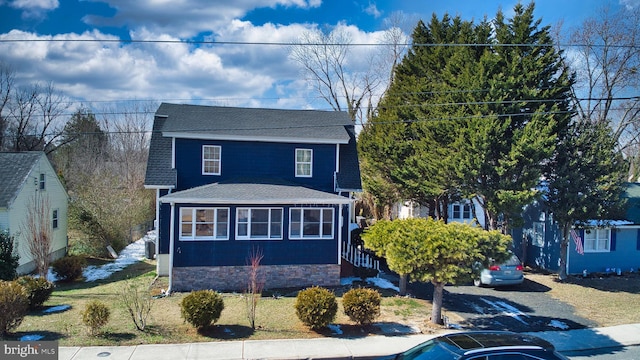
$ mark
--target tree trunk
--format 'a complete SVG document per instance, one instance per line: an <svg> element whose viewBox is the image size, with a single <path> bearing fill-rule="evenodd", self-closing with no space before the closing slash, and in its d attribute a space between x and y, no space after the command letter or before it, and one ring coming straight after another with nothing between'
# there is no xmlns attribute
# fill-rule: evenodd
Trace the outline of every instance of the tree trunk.
<svg viewBox="0 0 640 360"><path fill-rule="evenodd" d="M434 324L438 324L438 325L442 324L442 315L441 317L443 297L444 283L442 282L436 282L432 281L434 288L432 305L431 322Z"/></svg>
<svg viewBox="0 0 640 360"><path fill-rule="evenodd" d="M568 247L569 241L568 243L569 233L569 223L563 223L565 224L560 224L559 228L561 229L561 236L562 236L560 248L560 264L558 276L558 279L562 281L567 278L567 263Z"/></svg>
<svg viewBox="0 0 640 360"><path fill-rule="evenodd" d="M399 284L399 295L403 296L406 295L407 287L407 274L402 274L400 275Z"/></svg>

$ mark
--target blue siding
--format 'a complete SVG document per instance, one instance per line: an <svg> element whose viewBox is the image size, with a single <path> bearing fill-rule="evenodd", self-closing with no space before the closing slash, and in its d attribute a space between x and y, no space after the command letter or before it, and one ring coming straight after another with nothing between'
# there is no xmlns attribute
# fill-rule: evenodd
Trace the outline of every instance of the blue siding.
<svg viewBox="0 0 640 360"><path fill-rule="evenodd" d="M241 206L258 208L273 207L283 208L283 240L235 240L236 206L222 205L230 208L230 219L229 240L203 241L179 241L180 207L190 207L189 203L175 207L176 237L174 244L174 266L178 267L193 266L238 266L247 265L250 252L258 247L263 253L264 257L260 264L267 265L310 264L338 264L338 243L339 207L334 205L308 206L309 207L332 207L334 211L334 239L296 239L288 240L289 218L289 212L290 206L275 205L271 206L260 205L252 206ZM210 207L217 207L213 203ZM294 207L307 207L303 205Z"/></svg>
<svg viewBox="0 0 640 360"><path fill-rule="evenodd" d="M607 268L612 269L619 268L623 271L628 271L632 268L636 271L640 266L640 250L638 250L638 229L612 228L612 234L611 251L607 252L600 252L592 253L586 252L582 256L575 251L575 243L570 240L569 247L569 274L579 274L586 269L589 273L596 272L605 272ZM615 251L613 249L615 243Z"/></svg>
<svg viewBox="0 0 640 360"><path fill-rule="evenodd" d="M324 191L333 191L333 177L336 167L336 146L329 144L306 144L228 141L214 141L187 139L176 139L176 149L177 191L207 184L240 178L278 178L297 183L312 188ZM221 175L202 175L202 145L221 145ZM313 149L313 163L312 178L295 177L295 148Z"/></svg>
<svg viewBox="0 0 640 360"><path fill-rule="evenodd" d="M158 254L169 254L170 230L170 204L160 204L158 224ZM168 190L160 190L160 197L168 194Z"/></svg>

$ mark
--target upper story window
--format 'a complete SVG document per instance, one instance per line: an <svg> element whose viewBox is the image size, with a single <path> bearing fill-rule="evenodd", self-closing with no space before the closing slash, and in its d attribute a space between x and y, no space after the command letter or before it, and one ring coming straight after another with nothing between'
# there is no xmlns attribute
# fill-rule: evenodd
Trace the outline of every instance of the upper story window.
<svg viewBox="0 0 640 360"><path fill-rule="evenodd" d="M221 146L207 145L203 145L202 162L202 175L221 175Z"/></svg>
<svg viewBox="0 0 640 360"><path fill-rule="evenodd" d="M292 208L290 211L290 231L289 229L290 238L294 239L319 238L333 238L334 218L334 208Z"/></svg>
<svg viewBox="0 0 640 360"><path fill-rule="evenodd" d="M467 203L454 203L452 206L452 218L455 219L469 220L472 219L471 208L471 204Z"/></svg>
<svg viewBox="0 0 640 360"><path fill-rule="evenodd" d="M181 208L180 236L180 240L228 240L229 224L229 208Z"/></svg>
<svg viewBox="0 0 640 360"><path fill-rule="evenodd" d="M42 174L39 174L38 188L41 190L45 190L46 186L46 176L44 173L40 173Z"/></svg>
<svg viewBox="0 0 640 360"><path fill-rule="evenodd" d="M611 235L611 229L586 229L584 232L584 252L606 252L610 251Z"/></svg>
<svg viewBox="0 0 640 360"><path fill-rule="evenodd" d="M283 216L283 208L237 208L236 213L236 239L243 240L282 240Z"/></svg>
<svg viewBox="0 0 640 360"><path fill-rule="evenodd" d="M53 229L57 229L59 226L59 213L58 209L54 209L52 213L52 227Z"/></svg>
<svg viewBox="0 0 640 360"><path fill-rule="evenodd" d="M312 149L295 149L295 177L312 177L312 171L313 153Z"/></svg>

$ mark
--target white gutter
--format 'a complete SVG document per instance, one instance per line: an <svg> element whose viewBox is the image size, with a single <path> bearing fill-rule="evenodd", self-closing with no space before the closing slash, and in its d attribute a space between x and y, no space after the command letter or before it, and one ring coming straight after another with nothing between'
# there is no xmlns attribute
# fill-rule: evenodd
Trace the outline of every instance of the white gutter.
<svg viewBox="0 0 640 360"><path fill-rule="evenodd" d="M339 206L339 219L338 240L338 265L341 265L341 258L342 238L342 233L344 224L343 217L343 206L341 203Z"/></svg>
<svg viewBox="0 0 640 360"><path fill-rule="evenodd" d="M175 203L172 202L170 205L171 206L170 217L171 218L170 223L170 231L169 238L170 236L169 253L169 281L168 288L166 292L167 295L170 295L172 289L173 279L173 273L174 251L174 242L175 224L174 226L175 220Z"/></svg>

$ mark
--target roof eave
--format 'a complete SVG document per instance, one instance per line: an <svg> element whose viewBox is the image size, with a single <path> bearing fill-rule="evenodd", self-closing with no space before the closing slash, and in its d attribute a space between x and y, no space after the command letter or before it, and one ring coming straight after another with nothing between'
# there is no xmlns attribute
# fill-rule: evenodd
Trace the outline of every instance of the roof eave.
<svg viewBox="0 0 640 360"><path fill-rule="evenodd" d="M163 203L200 204L214 204L237 205L293 205L310 204L314 205L323 204L348 204L352 202L350 198L338 199L314 198L290 199L264 199L260 200L234 199L214 199L192 198L184 197L186 198L170 197L161 197L159 201Z"/></svg>
<svg viewBox="0 0 640 360"><path fill-rule="evenodd" d="M210 134L199 132L172 132L168 131L161 134L166 137L190 139L213 140L242 141L273 142L286 143L299 143L322 144L347 144L350 139L324 138L310 138L288 137L251 136L216 134Z"/></svg>

